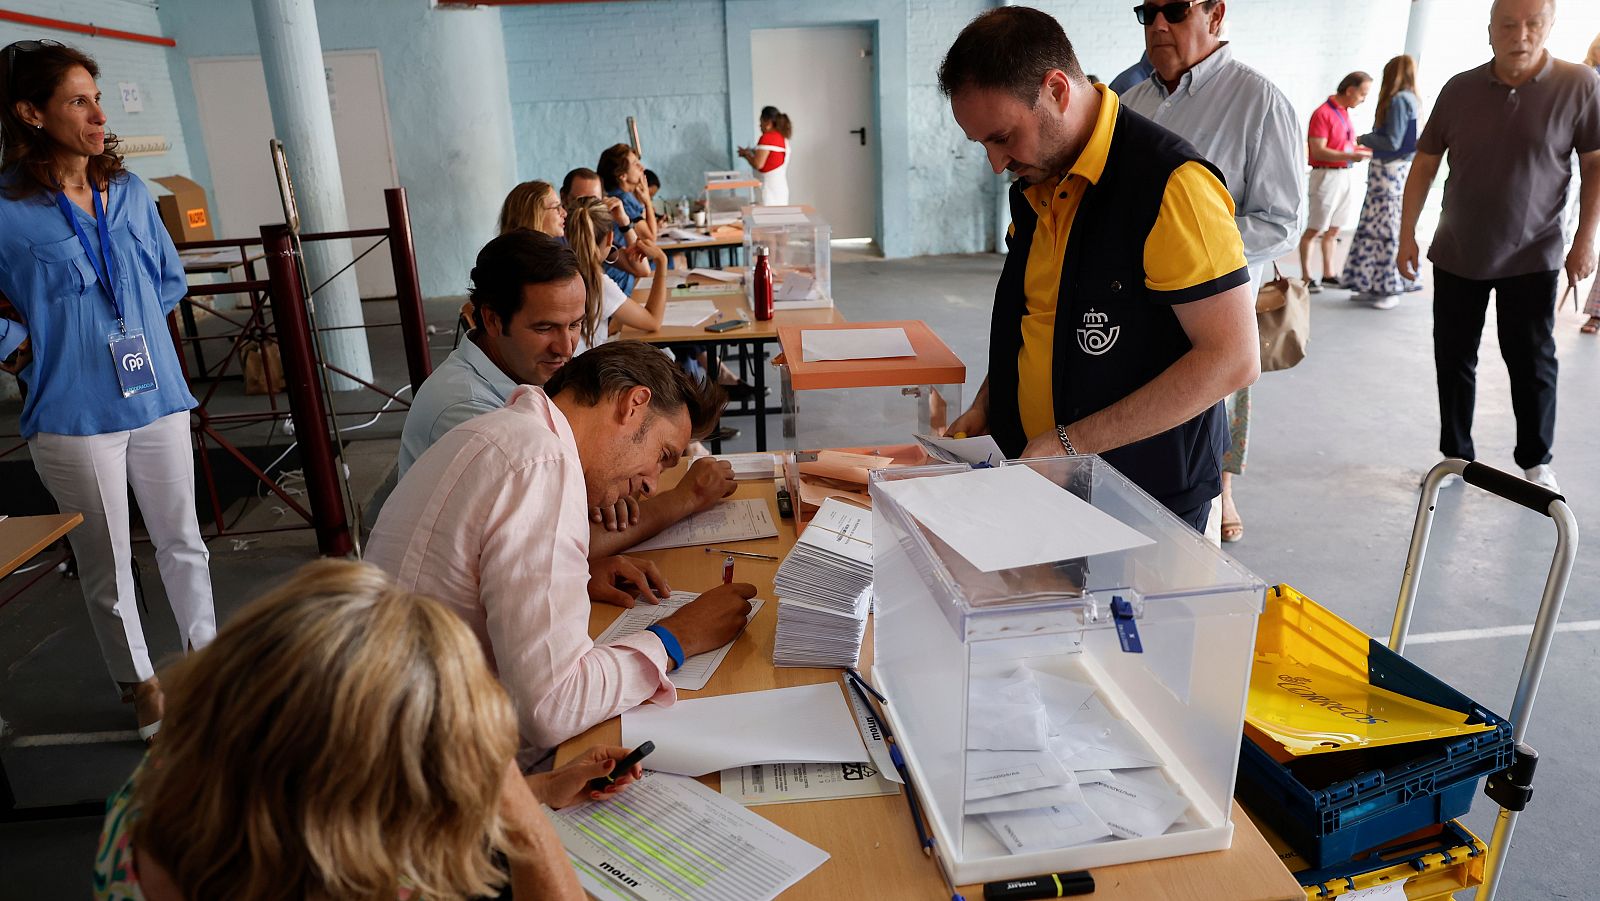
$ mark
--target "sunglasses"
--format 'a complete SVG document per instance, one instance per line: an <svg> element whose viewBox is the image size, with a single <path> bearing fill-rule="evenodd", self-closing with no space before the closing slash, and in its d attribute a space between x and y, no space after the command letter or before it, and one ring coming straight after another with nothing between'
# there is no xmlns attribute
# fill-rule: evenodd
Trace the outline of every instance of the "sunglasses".
<svg viewBox="0 0 1600 901"><path fill-rule="evenodd" d="M4 48L8 73L10 72L18 55L32 52L48 48L62 48L64 45L56 41L47 39L41 40L18 41L8 45Z"/></svg>
<svg viewBox="0 0 1600 901"><path fill-rule="evenodd" d="M1162 5L1156 5L1148 3L1132 8L1139 23L1144 26L1152 25L1156 20L1158 15L1165 16L1169 24L1177 24L1183 22L1195 6L1209 6L1211 0L1182 0Z"/></svg>

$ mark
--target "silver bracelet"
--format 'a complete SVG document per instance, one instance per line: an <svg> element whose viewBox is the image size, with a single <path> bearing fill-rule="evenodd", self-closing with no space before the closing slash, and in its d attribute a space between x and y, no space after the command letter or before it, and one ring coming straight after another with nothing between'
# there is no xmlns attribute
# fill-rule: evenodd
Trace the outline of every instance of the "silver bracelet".
<svg viewBox="0 0 1600 901"><path fill-rule="evenodd" d="M1056 427L1059 440L1062 447L1066 455L1075 457L1078 453L1069 438L1065 426L1058 424Z"/></svg>

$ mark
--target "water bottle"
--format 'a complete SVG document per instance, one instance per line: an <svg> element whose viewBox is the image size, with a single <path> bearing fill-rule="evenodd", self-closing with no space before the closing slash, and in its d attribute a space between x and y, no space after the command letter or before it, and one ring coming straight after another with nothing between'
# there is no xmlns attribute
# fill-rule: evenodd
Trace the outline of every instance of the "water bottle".
<svg viewBox="0 0 1600 901"><path fill-rule="evenodd" d="M772 320L774 311L774 299L773 280L768 249L765 245L756 247L755 251L756 255L753 276L753 291L752 304L755 320L762 321Z"/></svg>

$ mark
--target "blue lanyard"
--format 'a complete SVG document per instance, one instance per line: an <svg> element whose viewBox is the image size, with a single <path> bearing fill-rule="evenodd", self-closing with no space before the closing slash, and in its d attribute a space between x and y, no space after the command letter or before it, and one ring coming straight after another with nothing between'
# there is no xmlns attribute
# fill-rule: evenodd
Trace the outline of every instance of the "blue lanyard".
<svg viewBox="0 0 1600 901"><path fill-rule="evenodd" d="M115 262L106 213L98 190L91 188L98 235L100 240L101 254L96 254L80 222L73 205L62 191L56 192L55 197L58 206L71 224L78 239L111 301L120 331L126 333L123 307L116 291Z"/></svg>

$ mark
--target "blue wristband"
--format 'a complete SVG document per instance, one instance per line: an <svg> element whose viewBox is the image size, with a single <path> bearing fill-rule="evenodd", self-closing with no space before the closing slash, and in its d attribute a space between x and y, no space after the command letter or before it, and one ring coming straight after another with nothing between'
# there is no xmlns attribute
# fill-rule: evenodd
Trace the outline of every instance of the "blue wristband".
<svg viewBox="0 0 1600 901"><path fill-rule="evenodd" d="M657 635L672 662L671 671L680 668L686 659L681 645L674 635L666 628L658 623L647 627L647 630Z"/></svg>

